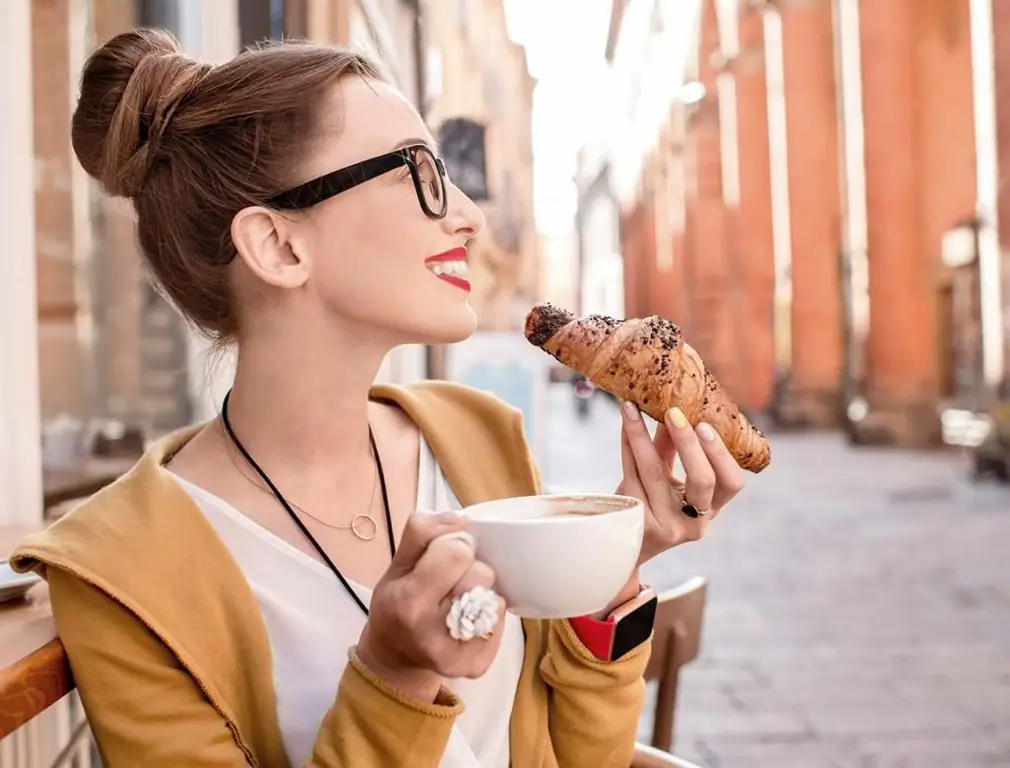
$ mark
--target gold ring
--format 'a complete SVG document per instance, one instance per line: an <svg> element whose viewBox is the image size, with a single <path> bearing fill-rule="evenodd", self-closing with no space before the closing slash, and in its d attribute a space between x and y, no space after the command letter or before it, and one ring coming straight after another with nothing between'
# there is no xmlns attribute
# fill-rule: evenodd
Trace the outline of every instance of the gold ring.
<svg viewBox="0 0 1010 768"><path fill-rule="evenodd" d="M682 505L681 510L685 515L693 519L707 515L711 511L711 507L700 509L685 500L684 504Z"/></svg>

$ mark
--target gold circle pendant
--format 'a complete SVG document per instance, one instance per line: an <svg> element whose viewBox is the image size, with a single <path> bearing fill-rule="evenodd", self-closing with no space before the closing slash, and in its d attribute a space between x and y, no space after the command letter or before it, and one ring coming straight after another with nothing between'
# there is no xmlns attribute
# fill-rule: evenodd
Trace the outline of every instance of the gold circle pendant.
<svg viewBox="0 0 1010 768"><path fill-rule="evenodd" d="M350 524L350 528L353 534L359 539L363 541L370 541L376 537L378 528L377 523L371 515L365 514L358 514L353 517Z"/></svg>

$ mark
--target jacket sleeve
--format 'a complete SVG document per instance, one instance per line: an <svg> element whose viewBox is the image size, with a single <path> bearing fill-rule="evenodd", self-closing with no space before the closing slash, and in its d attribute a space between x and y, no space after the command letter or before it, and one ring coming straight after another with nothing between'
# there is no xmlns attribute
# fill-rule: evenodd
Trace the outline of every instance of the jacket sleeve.
<svg viewBox="0 0 1010 768"><path fill-rule="evenodd" d="M261 764L238 734L236 724L215 706L170 650L131 612L101 591L59 568L49 568L47 575L55 620L105 768L175 768L183 765L195 768L232 768ZM437 703L427 704L401 695L369 672L351 653L333 704L322 722L307 768L379 767L392 765L437 766L445 750L454 720L462 707L445 688Z"/></svg>
<svg viewBox="0 0 1010 768"><path fill-rule="evenodd" d="M651 638L614 662L600 661L583 646L567 620L546 621L546 648L540 663L540 673L551 690L549 701L549 727L552 746L559 766L590 765L604 767L629 765L633 757L640 715L644 701L644 675L651 649Z"/></svg>

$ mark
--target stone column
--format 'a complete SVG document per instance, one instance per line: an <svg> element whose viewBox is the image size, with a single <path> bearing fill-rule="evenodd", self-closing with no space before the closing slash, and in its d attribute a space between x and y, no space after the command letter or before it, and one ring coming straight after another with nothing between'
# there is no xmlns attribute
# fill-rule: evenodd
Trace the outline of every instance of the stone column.
<svg viewBox="0 0 1010 768"><path fill-rule="evenodd" d="M782 419L789 423L827 427L837 425L841 411L840 393L843 368L843 342L842 293L840 269L841 217L833 19L830 0L788 0L780 4L786 121L791 252L791 366L779 411Z"/></svg>
<svg viewBox="0 0 1010 768"><path fill-rule="evenodd" d="M978 386L985 387L985 364L992 364L991 349L997 330L984 315L989 299L987 287L990 266L998 269L997 236L990 217L996 202L997 175L994 140L995 123L991 93L976 92L974 77L985 74L988 84L992 84L992 46L986 45L985 73L973 63L974 32L970 12L971 0L950 0L944 4L928 3L917 13L919 27L916 53L919 83L919 166L925 169L926 178L921 187L923 301L928 322L916 332L930 343L917 342L928 359L931 375L927 380L924 411L936 405L944 393L944 384L955 379L953 359L948 360L943 340L951 334L964 338L965 321L956 317L953 328L945 328L941 318L954 306L946 307L946 287L955 285L965 278L956 273L977 270L984 286L977 299L983 343L977 358L980 365ZM952 270L942 264L941 245L945 234L956 226L973 219L978 212L982 224L979 231L980 261L969 268Z"/></svg>
<svg viewBox="0 0 1010 768"><path fill-rule="evenodd" d="M725 91L719 88L718 81L722 66L719 60L720 38L715 0L704 0L700 13L697 70L705 95L692 109L687 125L685 186L686 201L685 273L690 309L685 326L685 336L704 358L709 368L734 398L740 398L744 388L743 365L740 354L741 342L736 333L735 307L730 304L737 299L727 238L730 223L724 194L722 121L726 110Z"/></svg>
<svg viewBox="0 0 1010 768"><path fill-rule="evenodd" d="M916 15L921 9L919 0L894 0L888 3L864 0L859 5L863 90L870 309L867 354L867 393L873 426L894 439L915 420L909 410L915 402L924 403L931 376L932 355L923 345L932 343L932 337L920 331L931 324L924 298L922 211L919 192L925 181L918 148L916 47L917 41Z"/></svg>
<svg viewBox="0 0 1010 768"><path fill-rule="evenodd" d="M744 325L746 336L747 391L741 396L741 402L752 414L768 411L774 394L775 372L774 326L772 320L774 309L775 263L773 234L768 103L762 14L758 9L744 7L740 11L738 26L739 45L731 70L736 86L739 201L735 244L744 287Z"/></svg>
<svg viewBox="0 0 1010 768"><path fill-rule="evenodd" d="M0 81L0 103L4 104L6 117L0 123L0 164L4 169L3 179L5 204L0 209L0 225L5 241L4 258L0 258L0 282L4 287L4 299L0 303L0 357L3 373L0 377L0 481L0 524L36 523L42 520L42 495L40 441L40 412L35 247L33 120L31 57L31 0L7 0L0 4Z"/></svg>
<svg viewBox="0 0 1010 768"><path fill-rule="evenodd" d="M971 47L968 0L954 0L942 4L897 0L887 3L865 0L858 6L862 71L869 287L869 329L867 349L867 397L870 413L864 424L866 436L910 445L932 442L940 436L936 410L939 394L938 318L941 234L972 216L975 206L975 182Z"/></svg>

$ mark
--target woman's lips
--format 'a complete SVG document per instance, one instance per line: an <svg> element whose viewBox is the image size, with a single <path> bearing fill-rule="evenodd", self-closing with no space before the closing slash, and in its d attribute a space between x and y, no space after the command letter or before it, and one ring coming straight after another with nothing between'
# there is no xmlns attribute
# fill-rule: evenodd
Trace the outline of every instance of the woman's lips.
<svg viewBox="0 0 1010 768"><path fill-rule="evenodd" d="M465 248L455 248L424 260L426 267L438 278L468 292L472 289L468 276L468 271Z"/></svg>
<svg viewBox="0 0 1010 768"><path fill-rule="evenodd" d="M471 290L471 284L467 279L459 277L446 275L440 275L440 279L444 281L460 288L468 292Z"/></svg>

